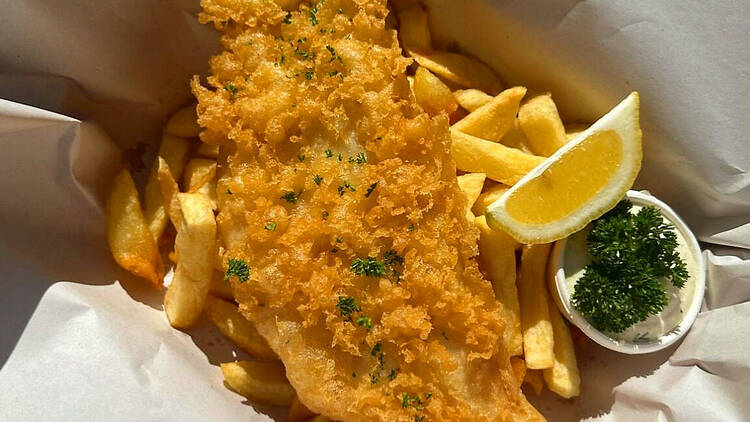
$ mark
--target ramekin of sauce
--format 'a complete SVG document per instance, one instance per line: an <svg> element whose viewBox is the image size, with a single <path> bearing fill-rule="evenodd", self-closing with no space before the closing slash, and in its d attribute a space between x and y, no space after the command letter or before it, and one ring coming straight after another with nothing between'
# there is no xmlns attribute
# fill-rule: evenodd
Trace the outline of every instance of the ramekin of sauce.
<svg viewBox="0 0 750 422"><path fill-rule="evenodd" d="M548 267L548 279L550 292L561 312L568 320L595 342L609 349L628 354L644 354L664 349L683 337L691 327L699 312L703 300L705 288L705 263L698 243L694 235L678 215L666 204L649 194L636 191L629 191L626 196L633 206L630 212L635 213L643 207L650 206L656 207L661 213L663 219L672 225L677 238L677 251L686 265L688 273L687 281L680 289L667 280L661 280L666 292L668 300L661 312L654 314L618 333L599 330L575 309L571 301L578 280L583 276L586 266L592 261L587 249L587 237L593 226L593 222L579 232L559 241L554 245Z"/></svg>

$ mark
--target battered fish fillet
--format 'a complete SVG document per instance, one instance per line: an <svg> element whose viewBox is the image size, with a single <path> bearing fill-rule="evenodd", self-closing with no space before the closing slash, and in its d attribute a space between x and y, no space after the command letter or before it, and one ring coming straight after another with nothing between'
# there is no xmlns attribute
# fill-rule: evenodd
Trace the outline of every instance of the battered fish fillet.
<svg viewBox="0 0 750 422"><path fill-rule="evenodd" d="M466 200L457 185L454 162L449 155L448 116L431 118L416 105L404 73L410 59L402 57L395 31L386 27L386 0L325 0L314 4L295 1L243 0L204 0L202 19L223 31L223 52L210 60L211 72L205 88L196 77L193 82L204 143L221 144L219 194L220 259L226 271L229 260L243 260L251 267L248 280L232 276L232 289L244 315L252 321L284 363L287 377L308 408L338 421L534 421L545 420L524 398L501 340L505 323L489 282L482 278L476 263L478 231L465 219Z"/></svg>

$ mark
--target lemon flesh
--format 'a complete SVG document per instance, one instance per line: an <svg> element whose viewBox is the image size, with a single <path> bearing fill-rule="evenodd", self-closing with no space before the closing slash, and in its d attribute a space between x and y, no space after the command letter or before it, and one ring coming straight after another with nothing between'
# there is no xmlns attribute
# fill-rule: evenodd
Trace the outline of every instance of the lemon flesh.
<svg viewBox="0 0 750 422"><path fill-rule="evenodd" d="M490 227L507 232L523 244L545 243L561 239L579 230L611 208L622 198L631 186L640 169L642 157L639 118L639 98L637 93L632 93L616 107L530 172L501 197L487 208L486 215Z"/></svg>

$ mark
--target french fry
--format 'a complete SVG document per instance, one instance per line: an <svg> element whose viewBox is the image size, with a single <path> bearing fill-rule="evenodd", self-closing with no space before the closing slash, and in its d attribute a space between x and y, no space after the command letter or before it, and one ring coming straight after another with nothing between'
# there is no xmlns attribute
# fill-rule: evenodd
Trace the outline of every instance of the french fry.
<svg viewBox="0 0 750 422"><path fill-rule="evenodd" d="M523 384L526 384L530 386L536 395L538 395L542 392L544 381L543 382L542 370L527 369L524 376Z"/></svg>
<svg viewBox="0 0 750 422"><path fill-rule="evenodd" d="M197 155L203 157L217 159L219 152L219 145L205 143L201 142L196 152Z"/></svg>
<svg viewBox="0 0 750 422"><path fill-rule="evenodd" d="M198 137L200 132L200 127L197 121L196 104L192 104L174 112L170 117L165 128L165 132L179 137L186 138Z"/></svg>
<svg viewBox="0 0 750 422"><path fill-rule="evenodd" d="M471 112L488 103L493 99L493 97L478 89L460 89L453 92L454 97L461 107Z"/></svg>
<svg viewBox="0 0 750 422"><path fill-rule="evenodd" d="M576 137L579 134L588 128L591 124L579 123L574 123L570 124L565 124L565 129L567 140L569 141Z"/></svg>
<svg viewBox="0 0 750 422"><path fill-rule="evenodd" d="M158 157L157 170L157 177L159 184L163 203L169 217L174 227L180 227L181 212L177 198L179 191L178 185L174 179L167 163L162 157Z"/></svg>
<svg viewBox="0 0 750 422"><path fill-rule="evenodd" d="M466 195L469 201L469 208L473 205L481 193L486 177L485 173L468 173L457 177L458 186Z"/></svg>
<svg viewBox="0 0 750 422"><path fill-rule="evenodd" d="M518 117L520 126L529 142L531 150L534 154L547 157L551 155L567 142L567 138L563 124L550 94L547 93L535 96L522 105L518 113Z"/></svg>
<svg viewBox="0 0 750 422"><path fill-rule="evenodd" d="M398 33L401 39L401 43L403 48L408 51L418 50L427 51L432 49L430 32L428 22L428 17L426 12L420 4L398 11L399 25L399 29Z"/></svg>
<svg viewBox="0 0 750 422"><path fill-rule="evenodd" d="M425 67L434 73L456 84L466 88L476 88L488 93L494 95L500 92L502 88L502 84L497 76L491 68L475 59L458 54L441 51L431 51L427 52L419 51L409 51L409 53L420 65Z"/></svg>
<svg viewBox="0 0 750 422"><path fill-rule="evenodd" d="M234 301L234 298L230 283L224 280L224 274L218 271L214 271L209 288L209 294L230 301Z"/></svg>
<svg viewBox="0 0 750 422"><path fill-rule="evenodd" d="M161 289L164 274L164 267L158 248L142 212L136 188L129 170L122 170L114 179L113 186L106 204L107 228L108 242L113 256L118 265L137 276L148 280Z"/></svg>
<svg viewBox="0 0 750 422"><path fill-rule="evenodd" d="M490 187L480 194L472 207L472 211L475 215L479 216L483 215L487 207L502 196L510 187L506 185L502 184L497 184Z"/></svg>
<svg viewBox="0 0 750 422"><path fill-rule="evenodd" d="M284 367L280 362L235 361L237 362L222 363L221 368L225 381L231 389L252 401L262 404L274 406L290 406L296 394L294 390L286 379Z"/></svg>
<svg viewBox="0 0 750 422"><path fill-rule="evenodd" d="M518 290L516 284L516 259L515 250L520 246L517 241L505 233L490 229L483 215L475 218L475 223L480 230L479 251L479 258L481 266L487 273L492 283L496 297L503 305L503 313L507 323L504 335L504 342L511 356L518 356L523 354L523 339L521 327L521 319Z"/></svg>
<svg viewBox="0 0 750 422"><path fill-rule="evenodd" d="M451 153L458 167L461 171L484 173L491 179L509 185L514 184L537 165L544 161L544 158L528 154L501 144L481 139L455 130L451 130L452 141L451 146Z"/></svg>
<svg viewBox="0 0 750 422"><path fill-rule="evenodd" d="M216 191L216 176L217 164L215 160L200 158L194 158L187 163L184 170L183 179L183 187L188 192L200 192L206 195L209 199L214 210L218 208L218 201Z"/></svg>
<svg viewBox="0 0 750 422"><path fill-rule="evenodd" d="M452 129L456 130L469 135L496 142L501 140L503 137L514 124L519 109L519 105L526 92L526 88L522 87L515 87L504 90L490 101L472 112L467 116L453 125Z"/></svg>
<svg viewBox="0 0 750 422"><path fill-rule="evenodd" d="M287 422L299 422L307 420L316 416L316 415L300 402L297 396L295 396L290 406L287 417Z"/></svg>
<svg viewBox="0 0 750 422"><path fill-rule="evenodd" d="M172 326L176 328L187 328L194 324L203 310L214 267L216 227L213 213L209 199L203 193L178 193L177 197L181 212L180 225L177 229L177 234L175 242L175 251L178 259L174 277L167 290L164 301L165 312Z"/></svg>
<svg viewBox="0 0 750 422"><path fill-rule="evenodd" d="M451 91L443 82L424 67L419 67L416 72L414 80L413 90L417 101L427 113L433 116L443 112L450 114L454 112L458 106Z"/></svg>
<svg viewBox="0 0 750 422"><path fill-rule="evenodd" d="M543 370L543 377L550 391L555 393L564 398L572 398L580 395L580 375L576 359L574 346L570 331L553 300L550 298L548 301L549 312L554 334L554 363L552 367Z"/></svg>
<svg viewBox="0 0 750 422"><path fill-rule="evenodd" d="M509 130L504 135L499 142L509 147L518 149L529 154L533 154L529 145L529 142L524 133L520 128L520 124L517 117L515 118L513 124Z"/></svg>
<svg viewBox="0 0 750 422"><path fill-rule="evenodd" d="M207 295L205 305L205 312L207 316L219 329L221 333L241 348L258 360L269 361L275 361L279 358L268 345L264 338L258 333L253 324L244 317L239 311L236 305L219 298Z"/></svg>
<svg viewBox="0 0 750 422"><path fill-rule="evenodd" d="M153 167L146 184L144 196L144 215L147 221L153 236L157 242L163 231L167 222L167 214L161 194L161 189L158 180L157 171L158 161ZM158 156L163 158L166 162L171 172L174 179L178 180L182 174L187 159L190 142L186 139L177 137L170 134L164 134L160 147Z"/></svg>
<svg viewBox="0 0 750 422"><path fill-rule="evenodd" d="M517 356L512 356L510 359L510 363L517 380L519 384L524 380L525 376L526 368L525 361L521 358Z"/></svg>
<svg viewBox="0 0 750 422"><path fill-rule="evenodd" d="M548 296L545 279L547 259L550 251L550 244L538 244L536 245L525 245L522 250L520 270L518 285L524 352L527 368L532 369L541 369L552 368L555 360L553 327L550 318L548 302Z"/></svg>

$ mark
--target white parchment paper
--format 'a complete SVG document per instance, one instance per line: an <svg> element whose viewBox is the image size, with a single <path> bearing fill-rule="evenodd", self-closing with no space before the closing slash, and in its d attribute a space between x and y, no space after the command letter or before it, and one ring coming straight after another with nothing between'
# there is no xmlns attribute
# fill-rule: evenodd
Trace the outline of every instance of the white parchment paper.
<svg viewBox="0 0 750 422"><path fill-rule="evenodd" d="M218 50L216 33L196 22L197 0L46 0L24 1L0 0L0 199L0 365L0 420L140 420L282 420L279 409L252 407L223 386L218 363L244 357L204 321L186 334L170 328L161 310L161 296L117 269L107 251L101 202L120 159L119 149L156 141L167 113L188 100L187 77L205 71L208 56ZM537 91L550 91L568 121L592 122L633 89L641 92L645 163L636 187L648 190L672 205L704 242L709 279L704 310L683 342L655 355L625 356L588 343L577 350L583 378L581 398L564 401L548 393L529 397L551 421L599 420L604 421L745 421L750 413L750 171L750 48L750 7L749 3L648 0L577 0L550 1L429 0L430 13L438 44L457 46L493 65L509 84L524 84Z"/></svg>

